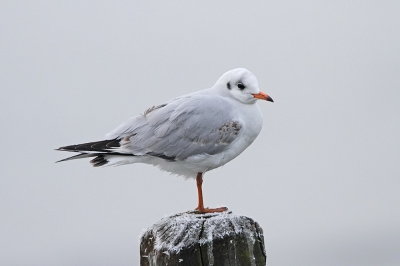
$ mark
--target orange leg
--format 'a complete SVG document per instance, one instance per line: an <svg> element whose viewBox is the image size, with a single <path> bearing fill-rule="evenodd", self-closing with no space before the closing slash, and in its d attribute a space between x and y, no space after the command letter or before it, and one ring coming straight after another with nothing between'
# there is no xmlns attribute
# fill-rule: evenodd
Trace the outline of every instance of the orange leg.
<svg viewBox="0 0 400 266"><path fill-rule="evenodd" d="M208 208L204 208L203 198L202 189L203 177L202 179L203 174L202 173L198 173L196 179L198 195L198 206L196 209L198 212L203 213L223 212L227 210L227 208L225 207L216 208L212 209Z"/></svg>

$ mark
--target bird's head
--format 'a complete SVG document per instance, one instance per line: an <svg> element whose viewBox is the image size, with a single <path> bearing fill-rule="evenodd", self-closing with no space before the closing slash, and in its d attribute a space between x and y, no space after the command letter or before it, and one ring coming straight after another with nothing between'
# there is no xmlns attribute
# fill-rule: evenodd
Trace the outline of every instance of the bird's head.
<svg viewBox="0 0 400 266"><path fill-rule="evenodd" d="M268 95L260 90L257 78L256 79L255 75L248 70L244 68L237 68L226 72L220 77L213 87L217 89L224 95L232 97L237 100L243 103L250 104L255 103L257 99L273 102L272 98Z"/></svg>

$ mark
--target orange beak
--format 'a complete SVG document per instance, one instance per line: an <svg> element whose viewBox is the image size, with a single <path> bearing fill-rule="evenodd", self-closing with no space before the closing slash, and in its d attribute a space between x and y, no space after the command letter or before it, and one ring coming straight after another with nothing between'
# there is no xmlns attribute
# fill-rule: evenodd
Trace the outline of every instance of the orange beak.
<svg viewBox="0 0 400 266"><path fill-rule="evenodd" d="M252 94L254 98L260 99L272 102L274 102L272 98L270 96L263 92L260 92L256 94Z"/></svg>

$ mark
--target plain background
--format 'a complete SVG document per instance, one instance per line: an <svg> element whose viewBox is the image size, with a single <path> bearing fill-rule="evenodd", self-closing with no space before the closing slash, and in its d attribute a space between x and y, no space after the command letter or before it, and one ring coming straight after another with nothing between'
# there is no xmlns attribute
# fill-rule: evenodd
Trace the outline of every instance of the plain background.
<svg viewBox="0 0 400 266"><path fill-rule="evenodd" d="M139 255L138 238L142 230L167 215L192 209L196 204L195 181L172 176L151 166L139 165L95 169L85 160L53 164L69 154L52 150L60 146L102 139L105 134L121 122L155 104L159 104L179 95L211 86L223 72L236 67L245 67L256 73L263 90L274 98L275 103L261 103L264 116L264 127L255 143L235 160L205 176L205 201L208 206L228 206L233 212L254 218L264 229L269 266L400 265L400 161L400 66L399 1L189 1L2 1L0 5L0 119L1 124L0 213L0 265L138 265Z"/></svg>

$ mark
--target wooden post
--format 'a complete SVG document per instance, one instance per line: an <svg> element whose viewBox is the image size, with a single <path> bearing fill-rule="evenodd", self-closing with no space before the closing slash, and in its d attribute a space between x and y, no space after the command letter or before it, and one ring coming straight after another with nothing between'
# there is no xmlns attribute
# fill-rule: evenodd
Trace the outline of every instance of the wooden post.
<svg viewBox="0 0 400 266"><path fill-rule="evenodd" d="M174 215L163 219L145 231L141 238L140 251L140 266L184 265L197 266L213 265L218 266L228 265L232 266L237 265L266 265L266 256L264 243L263 232L258 223L248 217L235 215L230 212L207 214L198 214L194 212L188 212Z"/></svg>

